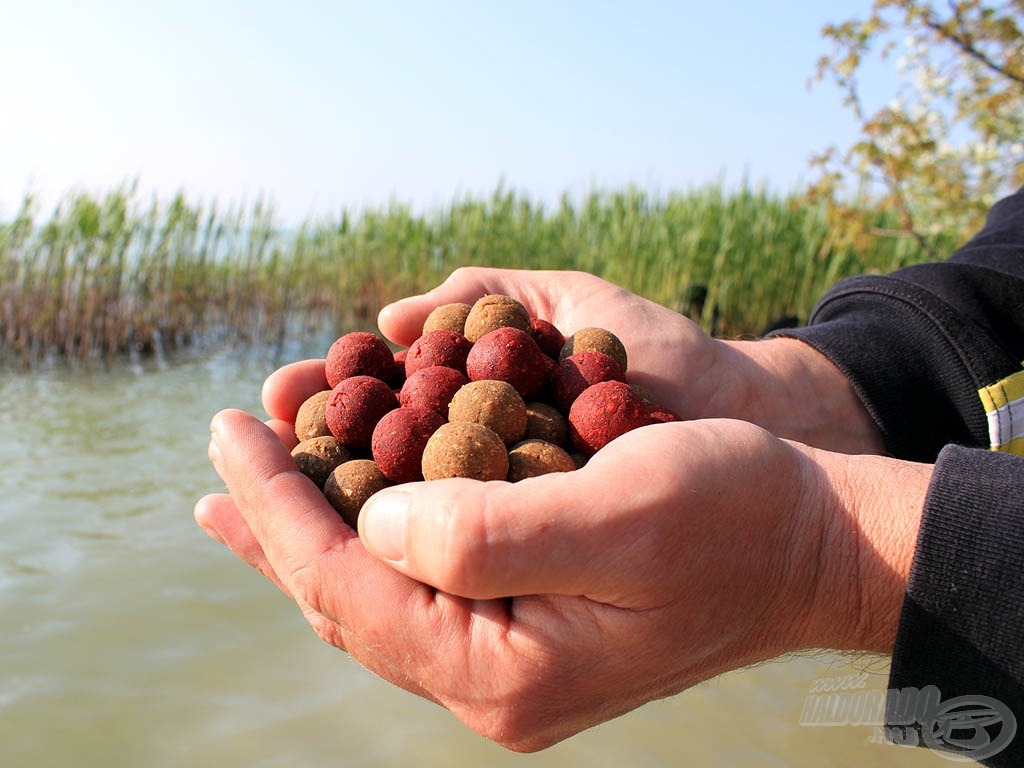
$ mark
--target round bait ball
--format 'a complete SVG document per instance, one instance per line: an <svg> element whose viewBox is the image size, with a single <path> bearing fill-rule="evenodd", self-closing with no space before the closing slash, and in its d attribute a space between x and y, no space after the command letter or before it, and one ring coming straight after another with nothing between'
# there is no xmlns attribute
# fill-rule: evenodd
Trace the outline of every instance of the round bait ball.
<svg viewBox="0 0 1024 768"><path fill-rule="evenodd" d="M318 488L322 489L328 477L335 467L353 458L348 450L332 436L318 436L300 442L291 452L299 470L313 481Z"/></svg>
<svg viewBox="0 0 1024 768"><path fill-rule="evenodd" d="M554 360L558 360L560 352L566 341L564 336L551 322L538 318L530 318L530 333L543 353Z"/></svg>
<svg viewBox="0 0 1024 768"><path fill-rule="evenodd" d="M423 334L409 347L405 361L406 377L412 376L416 371L426 367L439 365L453 368L463 373L466 373L466 360L472 346L471 342L463 335L449 330L439 329Z"/></svg>
<svg viewBox="0 0 1024 768"><path fill-rule="evenodd" d="M567 472L576 470L576 464L568 453L560 447L542 440L533 439L520 442L509 451L508 458L509 467L507 479L512 482L555 472Z"/></svg>
<svg viewBox="0 0 1024 768"><path fill-rule="evenodd" d="M332 390L324 390L313 395L301 404L295 417L295 431L296 437L300 442L311 438L332 435L327 425L325 413L326 404Z"/></svg>
<svg viewBox="0 0 1024 768"><path fill-rule="evenodd" d="M563 359L577 353L587 351L598 351L607 354L617 362L623 371L627 370L627 356L625 348L621 341L611 332L601 328L593 327L587 327L577 331L567 340L560 353L560 358Z"/></svg>
<svg viewBox="0 0 1024 768"><path fill-rule="evenodd" d="M529 333L513 327L502 327L484 335L474 343L466 359L466 371L470 381L497 380L509 382L522 397L529 397L536 393L544 382L551 362L541 351Z"/></svg>
<svg viewBox="0 0 1024 768"><path fill-rule="evenodd" d="M391 484L380 470L374 461L365 459L356 459L341 464L332 471L324 485L324 494L328 501L350 527L356 528L359 512L369 497Z"/></svg>
<svg viewBox="0 0 1024 768"><path fill-rule="evenodd" d="M512 385L504 381L492 380L480 380L466 384L454 395L449 407L448 418L449 422L474 423L486 427L496 433L504 443L510 445L521 440L525 432L527 419L525 402Z"/></svg>
<svg viewBox="0 0 1024 768"><path fill-rule="evenodd" d="M649 413L649 406L627 383L616 381L607 381L592 385L577 397L569 412L569 422L572 441L579 451L587 455L592 455L617 437L633 429L653 423Z"/></svg>
<svg viewBox="0 0 1024 768"><path fill-rule="evenodd" d="M341 336L331 346L327 354L325 370L328 384L333 388L342 380L349 377L364 375L379 378L385 378L394 362L394 356L384 339L370 332L356 331Z"/></svg>
<svg viewBox="0 0 1024 768"><path fill-rule="evenodd" d="M343 380L333 389L325 407L326 420L331 432L342 444L357 450L369 448L373 431L380 419L388 412L399 406L394 393L382 380L368 376L354 376Z"/></svg>
<svg viewBox="0 0 1024 768"><path fill-rule="evenodd" d="M530 317L524 305L512 297L500 294L490 294L482 297L473 304L465 322L465 335L473 343L488 333L501 327L514 327L527 333L530 328Z"/></svg>
<svg viewBox="0 0 1024 768"><path fill-rule="evenodd" d="M568 424L564 415L555 407L546 403L538 402L526 403L527 421L524 439L535 439L561 446L567 445L569 438Z"/></svg>
<svg viewBox="0 0 1024 768"><path fill-rule="evenodd" d="M401 407L416 407L427 408L437 412L446 420L448 415L449 405L456 392L464 385L468 383L468 378L462 373L454 369L443 366L431 366L420 369L407 379L398 396Z"/></svg>
<svg viewBox="0 0 1024 768"><path fill-rule="evenodd" d="M551 397L554 403L562 412L567 414L576 398L586 389L594 384L606 381L624 381L625 377L623 370L613 358L603 352L595 351L576 352L558 363L549 378Z"/></svg>
<svg viewBox="0 0 1024 768"><path fill-rule="evenodd" d="M465 333L465 322L471 310L471 305L464 303L451 303L436 307L427 317L422 328L422 334L441 329L455 332L461 334Z"/></svg>
<svg viewBox="0 0 1024 768"><path fill-rule="evenodd" d="M371 441L372 456L380 470L388 480L397 483L411 482L423 479L421 465L423 451L429 438L446 420L434 410L415 407L401 407L385 414L375 427Z"/></svg>
<svg viewBox="0 0 1024 768"><path fill-rule="evenodd" d="M673 410L657 402L653 394L647 389L641 385L632 382L630 385L638 395L647 403L652 421L657 422L674 422L683 420L680 414Z"/></svg>
<svg viewBox="0 0 1024 768"><path fill-rule="evenodd" d="M487 427L472 422L451 422L441 426L429 439L424 449L422 460L422 473L426 481L454 477L462 477L480 480L505 480L509 465L506 447L499 436Z"/></svg>

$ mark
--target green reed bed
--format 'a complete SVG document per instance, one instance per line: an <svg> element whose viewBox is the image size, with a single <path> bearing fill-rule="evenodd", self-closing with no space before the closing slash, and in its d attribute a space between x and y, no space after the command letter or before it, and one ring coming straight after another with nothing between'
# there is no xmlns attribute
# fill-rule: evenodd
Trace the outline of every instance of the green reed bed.
<svg viewBox="0 0 1024 768"><path fill-rule="evenodd" d="M31 200L26 200L14 221L0 225L0 333L3 363L30 366L47 359L108 360L123 355L158 353L185 345L227 339L257 340L277 331L289 305L288 282L279 279L285 256L269 209L259 202L248 210L219 211L215 206L189 205L181 195L166 203L153 200L143 206L130 191L115 191L100 199L78 194L68 196L47 220L37 220Z"/></svg>
<svg viewBox="0 0 1024 768"><path fill-rule="evenodd" d="M186 345L232 343L277 343L311 328L339 329L369 322L384 302L431 287L460 265L484 265L536 269L577 269L592 272L692 316L720 335L752 334L777 315L805 317L816 298L837 279L850 274L887 271L926 258L911 239L881 239L867 252L835 247L823 210L798 203L798 198L746 186L736 191L714 186L660 196L635 189L598 192L546 206L517 193L500 188L488 198L463 198L442 209L420 214L399 205L306 222L296 229L281 226L267 202L225 209L177 196L169 201L142 200L131 187L101 197L70 193L49 216L41 219L30 197L12 220L0 224L0 364L30 366L49 360L90 361L156 353ZM892 224L880 215L879 228Z"/></svg>

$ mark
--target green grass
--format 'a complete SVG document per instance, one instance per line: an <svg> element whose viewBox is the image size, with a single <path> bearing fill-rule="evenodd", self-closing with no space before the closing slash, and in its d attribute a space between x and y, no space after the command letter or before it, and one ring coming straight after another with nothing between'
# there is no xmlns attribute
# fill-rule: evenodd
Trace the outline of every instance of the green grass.
<svg viewBox="0 0 1024 768"><path fill-rule="evenodd" d="M149 354L194 344L277 343L309 326L340 329L371 320L384 302L432 287L458 266L471 264L534 269L577 269L591 272L680 311L697 312L688 302L689 286L707 286L707 300L698 319L724 337L750 334L781 314L806 317L815 300L835 281L849 274L884 272L927 258L911 239L880 239L864 253L836 247L823 210L803 204L797 194L781 195L749 186L734 191L712 186L660 196L637 189L596 192L549 207L501 187L488 198L466 198L422 215L398 205L306 222L296 230L283 230L268 202L224 209L177 196L169 201L143 199L129 186L104 195L68 194L48 217L40 217L33 199L26 198L17 216L0 226L0 364L30 367L44 360L112 360L126 354ZM954 244L940 237L939 251L948 253ZM880 230L892 223L879 214Z"/></svg>

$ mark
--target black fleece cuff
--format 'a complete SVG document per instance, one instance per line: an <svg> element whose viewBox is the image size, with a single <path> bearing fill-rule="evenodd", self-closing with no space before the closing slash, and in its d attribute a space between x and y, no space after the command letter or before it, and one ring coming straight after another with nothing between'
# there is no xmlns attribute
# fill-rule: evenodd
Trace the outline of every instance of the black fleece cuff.
<svg viewBox="0 0 1024 768"><path fill-rule="evenodd" d="M782 331L772 335L800 338L830 359L846 376L882 433L888 453L899 458L932 462L947 442L988 446L988 427L978 390L982 386L977 375L989 367L985 360L972 360L970 350L991 349L991 342L940 298L918 285L893 277L864 276L844 280L831 289L814 310L807 327Z"/></svg>
<svg viewBox="0 0 1024 768"><path fill-rule="evenodd" d="M1024 766L1024 605L1024 458L983 450L948 445L939 456L928 493L894 649L889 685L890 692L887 725L895 726L898 741L908 723L907 712L909 690L934 686L942 703L957 697L987 697L996 701L996 714L1013 713L988 728L993 739L1015 719L1017 734L1006 748L983 762L995 766ZM970 727L955 733L932 727L931 744L919 728L917 733L925 745L941 747L951 739L974 737Z"/></svg>

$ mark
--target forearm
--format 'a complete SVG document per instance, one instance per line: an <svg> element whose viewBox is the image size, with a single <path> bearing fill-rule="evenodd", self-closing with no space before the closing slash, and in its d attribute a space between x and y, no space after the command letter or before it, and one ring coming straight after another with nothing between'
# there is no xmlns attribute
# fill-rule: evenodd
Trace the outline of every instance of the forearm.
<svg viewBox="0 0 1024 768"><path fill-rule="evenodd" d="M788 338L774 338L756 341L719 342L719 368L730 372L719 382L717 394L709 403L705 416L726 416L755 423L780 437L824 449L844 453L881 453L884 447L878 429L842 372L824 356L800 340Z"/></svg>
<svg viewBox="0 0 1024 768"><path fill-rule="evenodd" d="M820 545L818 561L810 566L817 569L814 594L808 599L806 625L801 636L801 646L890 653L894 645L926 499L934 466L871 455L854 456L824 451L795 443L791 444L803 463L806 491L804 501L823 517L823 524L817 529Z"/></svg>

